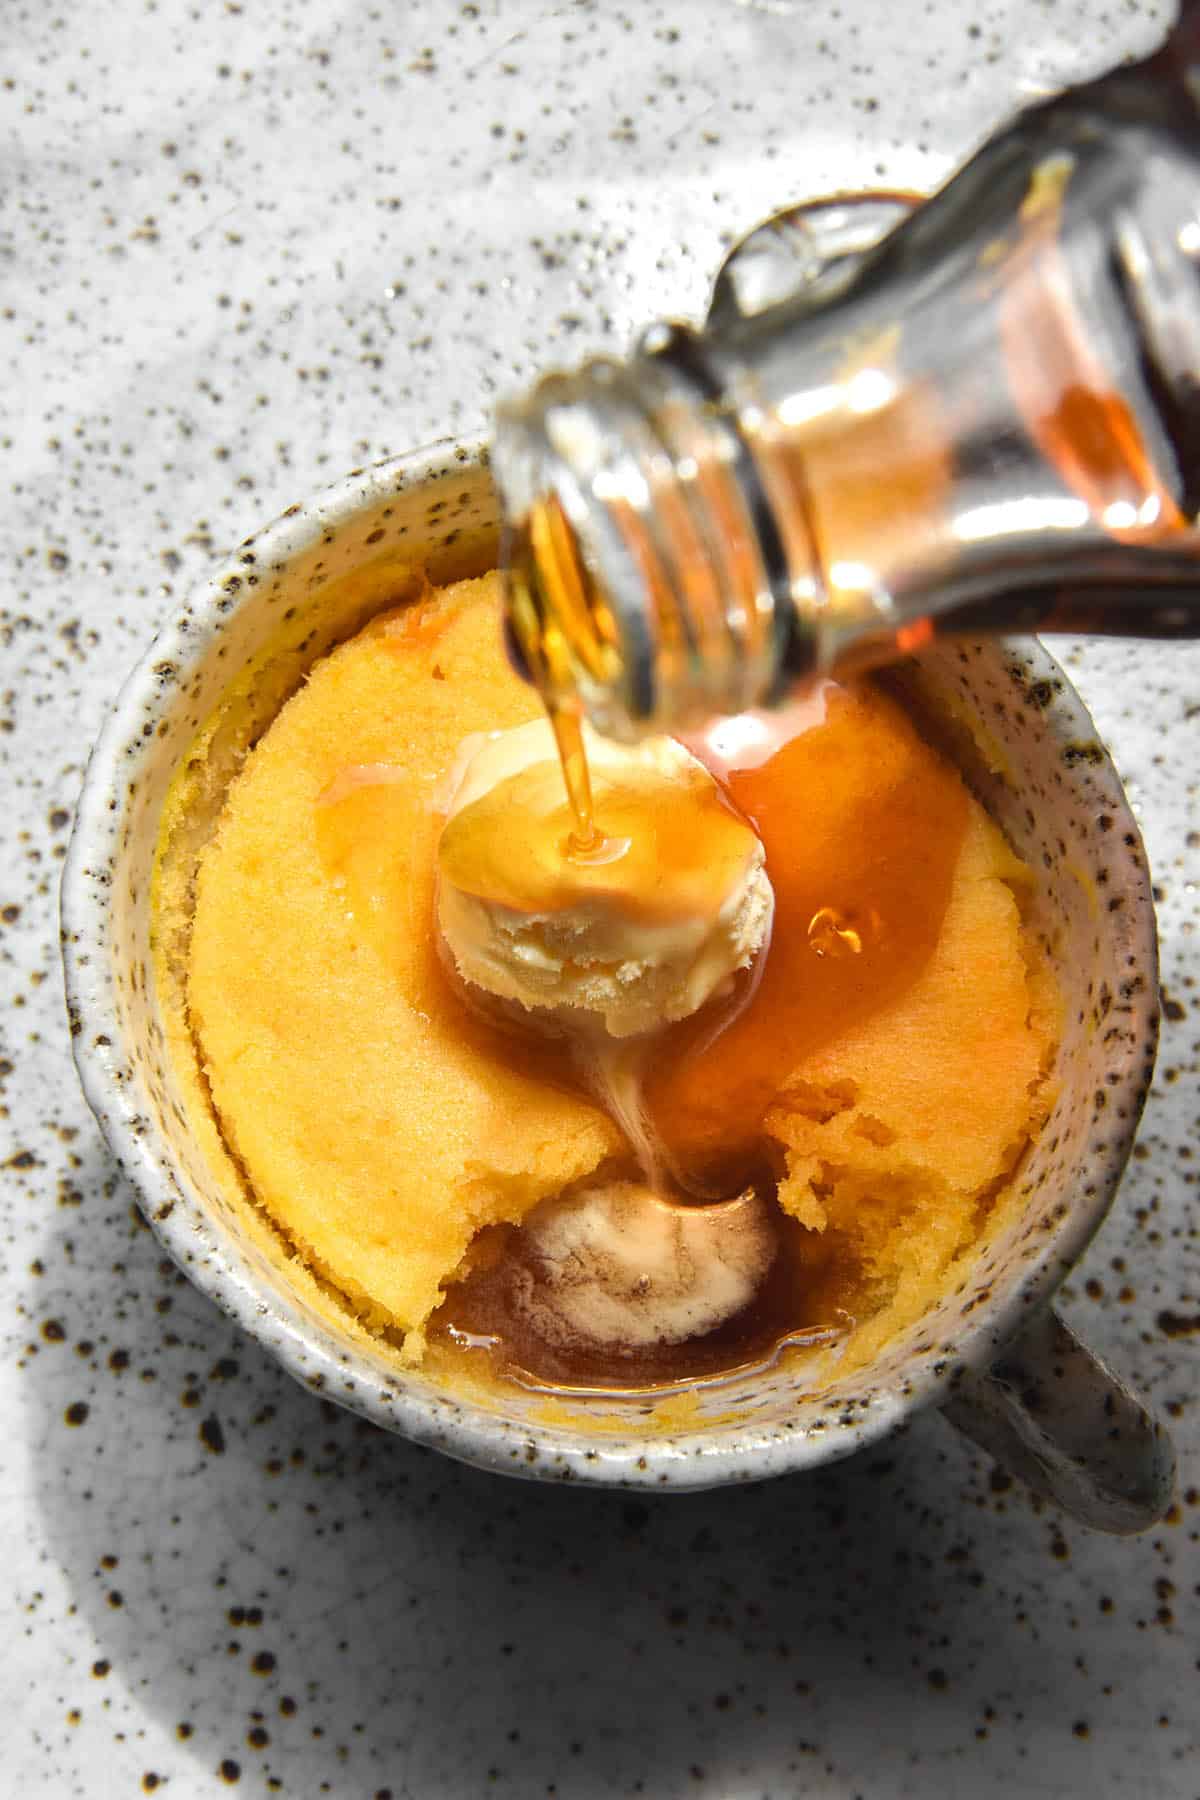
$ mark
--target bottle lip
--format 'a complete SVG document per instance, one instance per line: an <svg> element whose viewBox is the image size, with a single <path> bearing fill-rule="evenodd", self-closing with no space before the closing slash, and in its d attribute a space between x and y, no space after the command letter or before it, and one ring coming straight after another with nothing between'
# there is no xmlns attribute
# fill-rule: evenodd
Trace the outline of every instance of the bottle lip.
<svg viewBox="0 0 1200 1800"><path fill-rule="evenodd" d="M569 658L572 694L599 731L626 739L682 729L719 713L739 712L769 700L779 688L793 631L784 570L770 551L775 528L750 455L732 419L685 360L663 353L680 336L668 330L627 362L599 358L568 374L554 374L500 407L491 464L510 525L518 530L540 504L555 500L573 536L575 551L602 601L612 652L598 678L598 658Z"/></svg>

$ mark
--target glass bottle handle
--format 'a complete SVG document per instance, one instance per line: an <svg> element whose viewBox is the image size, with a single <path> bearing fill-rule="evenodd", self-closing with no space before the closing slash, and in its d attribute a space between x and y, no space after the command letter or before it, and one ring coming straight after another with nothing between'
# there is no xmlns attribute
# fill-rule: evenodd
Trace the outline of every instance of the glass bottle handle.
<svg viewBox="0 0 1200 1800"><path fill-rule="evenodd" d="M921 204L922 196L909 192L883 190L847 195L833 195L799 203L773 213L735 243L723 261L713 285L705 326L717 331L806 294L822 305L856 272L862 258Z"/></svg>

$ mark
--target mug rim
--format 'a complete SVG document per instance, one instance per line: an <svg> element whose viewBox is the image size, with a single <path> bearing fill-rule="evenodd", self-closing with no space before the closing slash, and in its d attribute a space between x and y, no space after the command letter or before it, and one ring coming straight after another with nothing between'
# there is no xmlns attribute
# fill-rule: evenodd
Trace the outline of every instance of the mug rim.
<svg viewBox="0 0 1200 1800"><path fill-rule="evenodd" d="M981 1307L956 1330L950 1357L920 1359L907 1382L878 1392L859 1410L837 1403L823 1429L786 1431L748 1421L742 1431L718 1442L704 1426L689 1433L607 1436L578 1429L566 1444L560 1426L538 1433L458 1395L406 1385L403 1370L383 1379L356 1369L351 1351L336 1352L294 1319L285 1319L214 1237L211 1221L158 1128L138 1103L137 1081L123 1054L108 903L129 820L137 758L153 753L142 724L164 692L157 670L167 661L185 671L198 665L249 593L231 603L243 573L236 557L250 545L279 564L299 554L384 496L429 482L453 469L486 474L489 442L482 436L441 439L343 476L265 524L216 567L163 623L118 690L90 756L78 801L60 886L61 944L73 1057L86 1099L159 1244L191 1281L304 1385L395 1433L469 1463L508 1474L612 1486L692 1488L759 1479L832 1462L870 1445L920 1408L948 1399L966 1372L986 1366L1063 1280L1107 1215L1127 1161L1150 1082L1145 1058L1157 1031L1157 935L1148 879L1139 904L1123 908L1114 931L1118 942L1146 978L1146 1018L1122 1055L1113 1097L1125 1100L1118 1127L1095 1157L1088 1193L1073 1204L995 1307ZM1146 868L1141 836L1116 771L1080 696L1040 640L996 640L996 648L1020 659L1051 694L1040 712L1058 742L1093 742L1102 754L1089 758L1089 780L1100 789L1135 861Z"/></svg>

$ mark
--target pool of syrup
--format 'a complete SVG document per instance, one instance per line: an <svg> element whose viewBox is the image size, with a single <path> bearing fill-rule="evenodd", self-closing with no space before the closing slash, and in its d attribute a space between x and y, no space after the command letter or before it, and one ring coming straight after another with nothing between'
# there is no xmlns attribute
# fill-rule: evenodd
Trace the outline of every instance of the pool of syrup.
<svg viewBox="0 0 1200 1800"><path fill-rule="evenodd" d="M536 1389L618 1393L718 1381L771 1364L787 1344L811 1347L836 1343L852 1326L866 1295L853 1258L831 1233L813 1245L813 1235L778 1211L774 1214L775 1252L768 1272L751 1303L716 1329L683 1343L625 1348L584 1343L552 1343L531 1328L517 1291L522 1272L536 1282L540 1271L526 1235L519 1227L494 1227L477 1253L480 1266L450 1289L427 1334L431 1345L486 1359L493 1373Z"/></svg>

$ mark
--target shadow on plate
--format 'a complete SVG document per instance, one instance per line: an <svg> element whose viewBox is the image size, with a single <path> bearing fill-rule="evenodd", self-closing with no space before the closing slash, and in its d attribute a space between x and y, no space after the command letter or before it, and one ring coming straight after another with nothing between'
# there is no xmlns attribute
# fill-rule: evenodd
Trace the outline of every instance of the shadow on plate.
<svg viewBox="0 0 1200 1800"><path fill-rule="evenodd" d="M902 1761L988 1757L988 1775L1015 1774L1031 1734L1045 1728L1071 1749L1061 1652L1038 1639L1039 1608L1097 1608L1089 1562L1102 1570L1113 1548L1077 1532L1073 1564L1058 1520L969 1454L937 1417L924 1416L875 1451L810 1476L703 1494L649 1497L507 1482L398 1441L301 1390L178 1276L132 1213L128 1186L96 1146L76 1179L82 1205L61 1215L43 1250L42 1296L55 1308L58 1336L45 1315L27 1373L36 1487L50 1544L96 1640L96 1669L69 1703L93 1707L124 1689L175 1738L171 1762L152 1765L185 1787L203 1771L292 1794L450 1796L765 1795L854 1792L891 1746ZM1121 1547L1130 1573L1156 1573L1148 1545ZM1074 1739L1080 1777L1087 1743ZM95 1322L82 1345L76 1320Z"/></svg>

